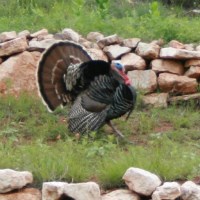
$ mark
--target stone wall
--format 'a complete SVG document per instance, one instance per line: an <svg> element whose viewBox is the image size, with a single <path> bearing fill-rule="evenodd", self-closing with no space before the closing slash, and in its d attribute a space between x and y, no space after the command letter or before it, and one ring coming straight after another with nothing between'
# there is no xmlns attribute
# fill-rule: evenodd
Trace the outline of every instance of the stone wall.
<svg viewBox="0 0 200 200"><path fill-rule="evenodd" d="M154 41L147 43L143 42L138 38L121 39L117 34L106 37L102 33L94 32L90 32L85 39L76 32L70 29L65 29L60 33L54 34L49 34L48 30L44 29L32 34L26 30L17 34L15 31L0 33L0 94L12 93L17 95L23 90L31 92L37 92L36 80L35 75L38 61L43 51L51 45L59 40L71 40L81 44L91 53L94 58L112 62L119 59L125 66L127 72L132 81L132 85L138 90L141 90L145 95L144 102L160 106L167 106L168 102L173 101L200 97L198 90L200 74L200 46L195 47L191 44L183 44L177 41L172 41L168 44L164 44L162 40ZM183 184L176 182L169 182L163 183L157 175L132 167L124 173L123 179L127 185L128 189L118 190L108 193L102 194L98 185L93 182L85 183L69 184L65 182L49 182L43 183L42 191L35 188L23 188L34 181L31 172L18 172L8 169L0 170L0 199L8 200L12 199L29 200L39 200L70 199L83 200L87 199L98 200L117 200L121 199L142 200L142 198L155 200L180 198L184 200L200 200L200 187L192 181L188 181Z"/></svg>
<svg viewBox="0 0 200 200"><path fill-rule="evenodd" d="M177 199L186 200L200 200L200 186L194 182L190 181L186 181L185 183L173 182L163 182L157 175L145 170L139 168L131 167L127 169L122 178L128 188L117 189L110 191L104 191L98 184L94 182L72 183L54 181L52 182L44 182L41 189L36 188L32 188L31 185L34 182L32 173L25 171L17 171L10 169L0 169L0 199L3 200L71 200L137 200L173 200Z"/></svg>
<svg viewBox="0 0 200 200"><path fill-rule="evenodd" d="M92 55L94 59L100 59L112 62L119 59L124 66L127 72L132 81L132 85L138 90L145 94L144 102L147 104L154 104L158 106L166 106L171 101L177 100L174 96L179 96L178 100L194 98L199 98L198 90L200 77L200 46L196 46L192 44L184 44L174 40L166 44L161 39L147 43L143 42L140 38L132 38L124 39L115 34L114 35L106 36L98 32L89 32L86 38L83 37L78 33L71 29L66 28L61 33L49 34L47 29L43 29L35 33L31 33L27 30L17 33L14 31L0 33L0 93L6 93L11 92L18 94L20 90L36 91L35 76L35 72L37 64L42 52L51 45L59 40L71 40L84 46Z"/></svg>

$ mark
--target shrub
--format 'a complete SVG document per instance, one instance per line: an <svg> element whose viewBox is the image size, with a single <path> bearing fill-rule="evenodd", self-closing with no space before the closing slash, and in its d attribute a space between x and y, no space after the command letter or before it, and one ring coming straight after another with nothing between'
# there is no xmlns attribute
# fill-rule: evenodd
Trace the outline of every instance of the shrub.
<svg viewBox="0 0 200 200"><path fill-rule="evenodd" d="M180 6L186 8L195 8L199 6L200 6L200 0L194 0L196 1L190 0L161 0L164 4L171 5Z"/></svg>

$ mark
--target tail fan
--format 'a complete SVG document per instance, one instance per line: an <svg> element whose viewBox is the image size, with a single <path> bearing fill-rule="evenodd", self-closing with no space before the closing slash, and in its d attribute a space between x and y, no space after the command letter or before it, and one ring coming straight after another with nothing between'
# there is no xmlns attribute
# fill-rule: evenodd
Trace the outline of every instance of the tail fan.
<svg viewBox="0 0 200 200"><path fill-rule="evenodd" d="M60 105L65 105L71 100L70 93L67 89L64 81L64 77L67 72L67 69L70 65L75 64L82 63L93 59L90 56L83 47L75 43L67 41L60 41L54 44L45 51L42 56L39 62L37 72L37 80L39 92L41 96L49 111L53 111Z"/></svg>

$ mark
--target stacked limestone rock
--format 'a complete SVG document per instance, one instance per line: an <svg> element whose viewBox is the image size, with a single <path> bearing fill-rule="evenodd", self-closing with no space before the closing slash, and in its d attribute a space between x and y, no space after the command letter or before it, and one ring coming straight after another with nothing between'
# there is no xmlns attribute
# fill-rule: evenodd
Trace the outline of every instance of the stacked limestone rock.
<svg viewBox="0 0 200 200"><path fill-rule="evenodd" d="M1 169L0 172L0 199L3 200L41 200L41 191L35 188L23 188L26 186L32 183L33 181L33 174L27 171L22 171L22 172L9 169Z"/></svg>
<svg viewBox="0 0 200 200"><path fill-rule="evenodd" d="M123 176L123 179L128 187L128 189L118 189L111 192L101 192L100 188L98 184L94 182L78 183L56 182L44 182L42 186L42 190L34 188L30 188L30 185L33 181L33 175L29 172L23 172L15 171L10 169L6 169L0 170L0 200L9 200L13 199L18 200L56 200L63 199L84 200L141 200L145 199L160 200L168 200L166 199L174 200L178 198L182 200L200 200L200 186L191 181L187 181L181 185L180 183L176 182L167 182L163 183L158 176L142 169L132 167L127 170ZM26 187L29 183L29 188Z"/></svg>
<svg viewBox="0 0 200 200"><path fill-rule="evenodd" d="M25 90L32 91L36 90L35 77L35 73L37 62L40 57L42 52L51 45L59 40L71 40L82 45L93 55L94 59L101 59L107 61L120 60L125 66L132 81L132 85L146 94L144 102L163 106L167 106L168 102L181 99L195 98L199 98L198 88L200 75L200 46L194 47L193 45L183 44L177 41L171 41L165 48L162 40L154 41L150 43L144 43L138 38L123 39L116 35L117 34L106 37L102 34L97 32L92 32L87 35L87 39L83 37L76 32L70 29L65 29L60 33L53 35L48 33L48 30L44 29L31 34L29 31L23 31L17 34L15 31L9 32L4 32L0 34L0 93L12 92L17 93L21 90ZM177 97L170 97L180 95Z"/></svg>

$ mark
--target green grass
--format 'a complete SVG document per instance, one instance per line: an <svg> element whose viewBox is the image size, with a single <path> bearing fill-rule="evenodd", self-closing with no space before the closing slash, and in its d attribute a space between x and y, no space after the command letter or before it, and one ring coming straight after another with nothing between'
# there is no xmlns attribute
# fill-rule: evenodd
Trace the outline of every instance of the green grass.
<svg viewBox="0 0 200 200"><path fill-rule="evenodd" d="M65 129L66 131L66 123L61 123L58 125L59 118L59 114L63 111L57 111L57 115L51 115L46 111L44 106L42 105L40 101L33 96L31 101L27 94L22 94L19 98L19 100L10 94L6 97L1 96L0 109L0 136L12 137L14 138L20 136L26 138L34 137L43 139L47 140L54 139L58 136L62 138L66 136Z"/></svg>
<svg viewBox="0 0 200 200"><path fill-rule="evenodd" d="M31 1L21 0L16 1L12 0L1 0L0 9L0 32L14 30L18 32L27 29L33 32L43 28L47 28L52 33L58 32L67 27L72 28L76 31L85 36L91 31L99 31L106 35L110 35L116 33L120 36L125 38L132 37L137 37L142 38L143 41L149 41L162 38L167 42L173 39L176 39L188 43L196 43L200 40L200 36L198 27L200 26L200 21L198 17L191 17L186 15L184 10L179 7L171 6L173 7L167 7L156 1L152 2L129 3L127 0L123 1L119 0L115 1L108 0L98 1L91 0L87 1L83 0L61 0L57 1L53 0L44 1L34 0Z"/></svg>
<svg viewBox="0 0 200 200"><path fill-rule="evenodd" d="M172 106L166 109L151 108L147 109L141 109L139 105L133 113L128 121L124 121L123 117L113 121L117 126L135 145L131 145L117 140L116 137L111 134L111 130L106 126L96 133L94 132L88 135L82 136L80 139L68 132L66 119L67 113L67 108L63 110L59 109L53 114L49 114L39 98L26 94L22 94L18 98L11 96L1 96L0 101L0 158L0 168L10 168L18 170L28 170L32 172L34 176L34 185L40 188L43 181L61 181L74 182L95 181L100 184L102 188L108 188L125 187L122 176L129 167L137 167L145 169L157 174L165 181L191 179L199 174L200 166L200 151L199 140L200 140L198 120L200 116L199 112L193 107L182 106L178 107Z"/></svg>

